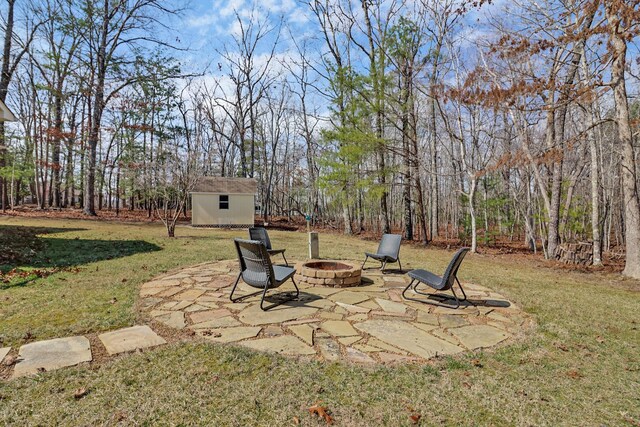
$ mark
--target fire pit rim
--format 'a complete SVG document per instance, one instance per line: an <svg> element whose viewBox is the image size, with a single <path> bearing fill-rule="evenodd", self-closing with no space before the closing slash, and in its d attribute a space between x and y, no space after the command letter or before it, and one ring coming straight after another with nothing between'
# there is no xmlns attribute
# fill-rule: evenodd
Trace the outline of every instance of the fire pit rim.
<svg viewBox="0 0 640 427"><path fill-rule="evenodd" d="M336 271L351 270L355 268L354 266L341 261L333 260L311 260L303 263L302 266L304 268L326 271Z"/></svg>
<svg viewBox="0 0 640 427"><path fill-rule="evenodd" d="M361 274L362 270L359 264L345 260L328 260L310 259L299 264L299 269L297 275L297 280L312 286L347 287L359 286L361 282ZM319 264L329 266L338 266L342 268L315 268Z"/></svg>

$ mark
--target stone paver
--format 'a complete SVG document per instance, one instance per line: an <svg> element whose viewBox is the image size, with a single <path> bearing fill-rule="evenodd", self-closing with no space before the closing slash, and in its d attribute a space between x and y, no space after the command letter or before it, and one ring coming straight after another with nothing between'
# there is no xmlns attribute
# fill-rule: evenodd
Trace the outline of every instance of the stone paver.
<svg viewBox="0 0 640 427"><path fill-rule="evenodd" d="M338 338L338 341L345 346L349 347L348 346L364 339L362 336L356 335L358 336L350 336Z"/></svg>
<svg viewBox="0 0 640 427"><path fill-rule="evenodd" d="M266 311L261 310L259 304L251 306L239 313L239 320L250 325L263 325L267 324L280 323L291 320L297 319L314 315L319 310L312 307L290 305L284 304Z"/></svg>
<svg viewBox="0 0 640 427"><path fill-rule="evenodd" d="M12 347L6 347L4 348L0 348L0 363L2 363L2 362L8 353L10 352L11 348Z"/></svg>
<svg viewBox="0 0 640 427"><path fill-rule="evenodd" d="M340 360L341 356L339 343L330 338L323 338L318 340L317 344L320 350L320 352L323 358L328 361L335 361Z"/></svg>
<svg viewBox="0 0 640 427"><path fill-rule="evenodd" d="M64 367L73 366L83 362L88 362L92 360L92 355L89 341L86 337L80 336L60 338L26 344L20 347L18 358L22 359L15 365L13 375L15 377L34 374L43 371L49 371Z"/></svg>
<svg viewBox="0 0 640 427"><path fill-rule="evenodd" d="M389 299L376 298L375 300L382 309L383 311L391 313L396 313L403 314L406 312L407 306L401 303L388 300Z"/></svg>
<svg viewBox="0 0 640 427"><path fill-rule="evenodd" d="M394 353L397 353L405 355L408 354L396 347L390 345L376 338L373 337L368 339L368 345Z"/></svg>
<svg viewBox="0 0 640 427"><path fill-rule="evenodd" d="M375 363L376 361L371 356L356 349L349 346L346 351L346 356L350 361L358 363Z"/></svg>
<svg viewBox="0 0 640 427"><path fill-rule="evenodd" d="M371 309L355 305L340 302L335 303L346 311L350 313L363 313L365 314L371 311Z"/></svg>
<svg viewBox="0 0 640 427"><path fill-rule="evenodd" d="M241 326L239 327L232 327L208 330L200 333L206 338L212 341L222 343L227 343L240 341L242 340L256 337L260 332L262 328L260 327L251 327Z"/></svg>
<svg viewBox="0 0 640 427"><path fill-rule="evenodd" d="M439 324L438 316L437 315L432 313L418 312L416 320L420 323L424 323L430 325L438 326Z"/></svg>
<svg viewBox="0 0 640 427"><path fill-rule="evenodd" d="M173 296L174 299L184 301L184 300L188 300L195 301L195 300L206 292L206 290L198 289L191 289L178 294L177 294Z"/></svg>
<svg viewBox="0 0 640 427"><path fill-rule="evenodd" d="M461 347L455 346L413 326L409 323L398 321L376 320L372 320L356 324L355 327L387 343L407 351L417 356L422 357L427 359L435 356L442 355L454 354L464 351Z"/></svg>
<svg viewBox="0 0 640 427"><path fill-rule="evenodd" d="M440 326L447 328L452 328L462 326L468 324L467 320L462 316L446 314L441 316L440 317Z"/></svg>
<svg viewBox="0 0 640 427"><path fill-rule="evenodd" d="M299 325L293 325L288 327L294 334L300 338L306 343L313 346L313 335L314 329L307 324L301 324Z"/></svg>
<svg viewBox="0 0 640 427"><path fill-rule="evenodd" d="M358 333L353 327L350 322L346 321L336 320L328 320L321 324L321 328L333 336L337 337L354 336L358 335Z"/></svg>
<svg viewBox="0 0 640 427"><path fill-rule="evenodd" d="M289 355L315 355L316 351L312 348L296 337L289 335L283 335L283 336L271 338L266 338L243 342L242 344L250 348L261 351L277 353Z"/></svg>
<svg viewBox="0 0 640 427"><path fill-rule="evenodd" d="M329 361L346 361L365 364L378 363L403 363L423 360L436 356L490 347L505 341L530 324L529 317L502 295L476 284L464 284L472 301L457 309L404 300L401 293L407 282L407 276L390 271L384 274L374 267L363 271L362 285L348 289L300 284L300 298L264 312L259 307L260 296L248 297L237 303L229 302L230 288L237 276L237 260L228 260L201 264L175 272L142 285L140 307L156 320L178 329L187 327L208 340L218 343L237 343L253 349L297 356L303 355ZM241 281L238 286L238 294L252 293L256 290ZM289 284L269 294L269 298L280 292L291 291L293 287Z"/></svg>
<svg viewBox="0 0 640 427"><path fill-rule="evenodd" d="M160 321L169 326L177 329L181 329L186 326L185 319L185 314L180 311L175 311L169 315L169 317Z"/></svg>
<svg viewBox="0 0 640 427"><path fill-rule="evenodd" d="M207 321L195 324L189 327L196 330L201 329L212 329L216 328L240 326L243 324L231 316L224 316Z"/></svg>
<svg viewBox="0 0 640 427"><path fill-rule="evenodd" d="M452 329L449 332L458 338L463 345L469 349L472 350L494 346L509 337L509 334L503 331L488 325L475 325Z"/></svg>
<svg viewBox="0 0 640 427"><path fill-rule="evenodd" d="M112 355L156 346L166 344L165 340L154 332L149 326L144 325L142 326L135 326L114 331L98 335L98 337L105 347L110 355Z"/></svg>
<svg viewBox="0 0 640 427"><path fill-rule="evenodd" d="M200 311L194 312L190 314L191 321L195 324L201 323L209 321L223 317L231 315L230 311L226 309L219 309L217 310L212 310Z"/></svg>
<svg viewBox="0 0 640 427"><path fill-rule="evenodd" d="M366 293L349 291L343 291L336 294L329 296L329 299L335 302L341 302L347 304L355 305L362 302L367 301L370 297Z"/></svg>

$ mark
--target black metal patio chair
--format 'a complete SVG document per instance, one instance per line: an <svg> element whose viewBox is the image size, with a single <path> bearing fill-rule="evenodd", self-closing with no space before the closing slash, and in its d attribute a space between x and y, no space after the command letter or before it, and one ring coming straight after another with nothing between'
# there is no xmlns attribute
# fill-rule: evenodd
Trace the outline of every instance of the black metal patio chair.
<svg viewBox="0 0 640 427"><path fill-rule="evenodd" d="M235 302L262 293L260 308L265 311L289 301L293 300L299 297L299 290L295 282L293 277L296 271L294 268L272 265L270 257L265 246L262 241L251 240L235 239L234 241L240 265L240 272L230 294L230 301ZM277 288L289 279L291 279L296 290L295 296L284 299L267 307L264 306L264 301L268 290ZM252 287L261 289L261 291L241 296L234 299L233 295L241 278L247 284ZM280 297L286 293L281 293Z"/></svg>
<svg viewBox="0 0 640 427"><path fill-rule="evenodd" d="M362 265L363 269L369 257L373 258L381 263L381 269L383 272L388 262L389 263L393 263L398 262L401 272L402 270L401 261L400 263L399 254L402 237L401 235L393 234L385 234L383 235L376 253L365 253L365 259Z"/></svg>
<svg viewBox="0 0 640 427"><path fill-rule="evenodd" d="M435 305L452 308L449 304L435 303L427 299L410 297L405 294L413 285L414 292L421 295L441 297L441 298L450 299L449 297L442 295L436 295L418 291L417 286L421 283L429 286L437 291L442 291L451 290L456 303L456 310L460 305L460 301L467 301L467 296L457 277L458 270L465 256L471 250L467 247L463 247L456 252L449 264L442 277L436 275L426 270L420 269L410 271L408 275L412 280L402 293L403 297L408 300L426 303L431 303ZM453 287L454 283L457 283L463 295L463 299L459 300Z"/></svg>
<svg viewBox="0 0 640 427"><path fill-rule="evenodd" d="M272 255L282 254L286 266L289 265L285 256L286 249L273 249L267 231L264 227L250 227L249 230L249 236L250 240L255 240L263 242L266 248L269 255L274 256Z"/></svg>

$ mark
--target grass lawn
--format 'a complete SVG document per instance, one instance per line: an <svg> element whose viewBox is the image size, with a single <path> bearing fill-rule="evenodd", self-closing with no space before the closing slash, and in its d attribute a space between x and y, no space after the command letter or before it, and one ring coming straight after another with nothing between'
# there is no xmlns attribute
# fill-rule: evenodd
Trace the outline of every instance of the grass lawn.
<svg viewBox="0 0 640 427"><path fill-rule="evenodd" d="M324 421L311 417L305 409L319 401L330 409L337 426L412 425L411 414L420 413L420 425L640 425L640 284L615 274L566 272L540 266L539 262L525 257L468 255L459 273L462 280L486 286L513 300L535 319L538 326L519 342L492 350L436 360L424 365L369 367L335 363L306 362L252 352L238 347L209 344L193 339L178 340L157 349L110 359L87 366L63 369L34 377L0 382L0 425L271 425L324 425ZM166 271L207 261L234 258L231 238L247 232L179 228L175 239L166 238L162 225L0 217L0 269L5 272L17 267L23 271L0 283L0 346L17 346L29 341L106 331L146 321L134 308L140 284ZM321 234L321 255L334 258L360 259L362 251L375 249L377 243L335 235ZM406 245L401 251L403 265L420 266L442 272L452 252ZM302 258L306 252L306 233L270 232L274 246L287 247L287 256ZM89 392L84 398L74 399L74 391L84 386Z"/></svg>

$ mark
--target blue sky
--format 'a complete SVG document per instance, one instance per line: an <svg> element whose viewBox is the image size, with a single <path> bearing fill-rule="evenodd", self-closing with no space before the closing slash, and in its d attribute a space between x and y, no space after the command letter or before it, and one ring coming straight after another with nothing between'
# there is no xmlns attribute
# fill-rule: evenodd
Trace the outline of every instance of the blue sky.
<svg viewBox="0 0 640 427"><path fill-rule="evenodd" d="M181 46L191 49L185 56L192 66L203 67L208 63L216 65L219 61L219 56L216 50L222 49L224 44L232 41L232 35L238 32L238 25L236 13L244 20L261 20L268 19L276 24L281 18L296 34L303 34L309 31L309 12L305 7L294 0L263 0L257 3L260 7L254 8L252 0L193 0L184 13L179 23L178 36L181 41ZM286 49L288 42L288 32L283 31L280 40L282 44L281 51ZM268 46L270 41L265 41L264 45ZM216 73L214 66L210 71Z"/></svg>

